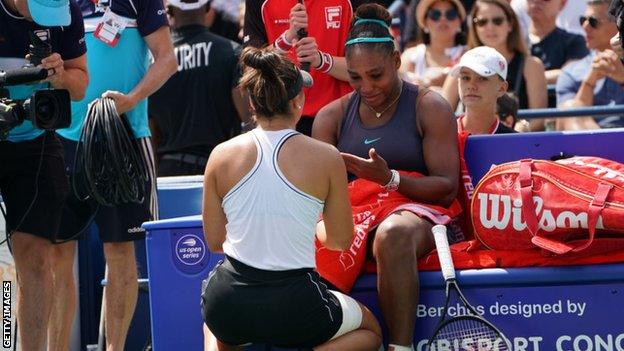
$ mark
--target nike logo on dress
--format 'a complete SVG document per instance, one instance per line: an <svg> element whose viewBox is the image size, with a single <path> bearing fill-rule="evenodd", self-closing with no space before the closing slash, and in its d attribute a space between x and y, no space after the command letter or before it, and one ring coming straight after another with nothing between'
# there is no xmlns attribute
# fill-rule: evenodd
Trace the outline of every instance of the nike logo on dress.
<svg viewBox="0 0 624 351"><path fill-rule="evenodd" d="M364 144L367 145L374 143L381 139L381 137L379 138L377 138L370 140L366 138L364 141Z"/></svg>

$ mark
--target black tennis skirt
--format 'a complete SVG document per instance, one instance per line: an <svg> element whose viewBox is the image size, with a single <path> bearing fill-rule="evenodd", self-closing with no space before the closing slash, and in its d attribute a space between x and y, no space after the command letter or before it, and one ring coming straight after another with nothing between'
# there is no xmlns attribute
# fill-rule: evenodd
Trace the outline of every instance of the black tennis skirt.
<svg viewBox="0 0 624 351"><path fill-rule="evenodd" d="M202 285L202 313L204 321L216 338L222 342L232 345L241 345L249 343L263 343L286 348L310 348L324 343L332 338L340 328L343 319L341 306L337 299L319 279L318 273L309 268L283 271L272 271L256 269L227 256L224 261L216 266Z"/></svg>

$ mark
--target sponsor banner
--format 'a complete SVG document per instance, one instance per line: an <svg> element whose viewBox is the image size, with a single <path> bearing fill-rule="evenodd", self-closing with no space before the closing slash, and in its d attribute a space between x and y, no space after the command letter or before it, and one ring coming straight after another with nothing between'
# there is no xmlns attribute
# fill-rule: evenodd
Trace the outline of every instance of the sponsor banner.
<svg viewBox="0 0 624 351"><path fill-rule="evenodd" d="M621 320L621 316L624 311L624 283L622 284L605 284L566 286L492 287L483 288L467 287L462 289L468 300L484 317L498 327L509 339L513 351L624 351L624 324ZM432 290L426 289L421 292L421 301L417 308L417 316L414 346L416 351L426 351L427 342L443 313L445 295L443 290ZM436 349L438 351L496 351L495 347L462 347L458 345L445 345ZM448 312L449 316L465 314L467 310L461 302L451 300ZM369 305L372 295L355 296ZM372 307L379 312L376 300ZM464 345L474 345L474 342L466 341Z"/></svg>

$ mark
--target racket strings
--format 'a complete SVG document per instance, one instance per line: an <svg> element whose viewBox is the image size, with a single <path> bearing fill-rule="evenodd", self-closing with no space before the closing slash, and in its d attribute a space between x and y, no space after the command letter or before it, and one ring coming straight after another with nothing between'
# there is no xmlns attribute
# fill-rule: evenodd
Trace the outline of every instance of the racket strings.
<svg viewBox="0 0 624 351"><path fill-rule="evenodd" d="M430 351L461 351L465 350L484 351L509 351L508 345L501 335L487 324L476 319L457 319L449 322L437 332L432 341Z"/></svg>

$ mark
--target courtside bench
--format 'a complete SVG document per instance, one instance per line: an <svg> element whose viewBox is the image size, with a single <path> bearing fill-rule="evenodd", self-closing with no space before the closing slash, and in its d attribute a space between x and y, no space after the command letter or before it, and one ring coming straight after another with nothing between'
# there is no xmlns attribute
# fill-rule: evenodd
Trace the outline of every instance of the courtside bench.
<svg viewBox="0 0 624 351"><path fill-rule="evenodd" d="M506 333L517 351L624 351L624 263L607 265L466 270L458 271L457 278L467 298ZM201 350L203 346L202 322L200 310L200 283L222 256L208 251L204 239L199 215L143 224L148 231L146 242L150 291L151 326L154 350ZM624 130L616 130L568 133L559 132L470 137L466 150L466 158L475 181L483 176L491 165L526 158L548 158L559 154L597 156L624 162ZM425 351L426 340L439 318L444 297L441 272L420 272L421 294L414 345L418 351ZM376 277L372 274L365 274L358 279L351 295L369 306L377 316L381 316L376 298ZM201 190L182 192L179 197L169 194L167 201L200 203ZM266 346L254 346L255 350L264 350Z"/></svg>

